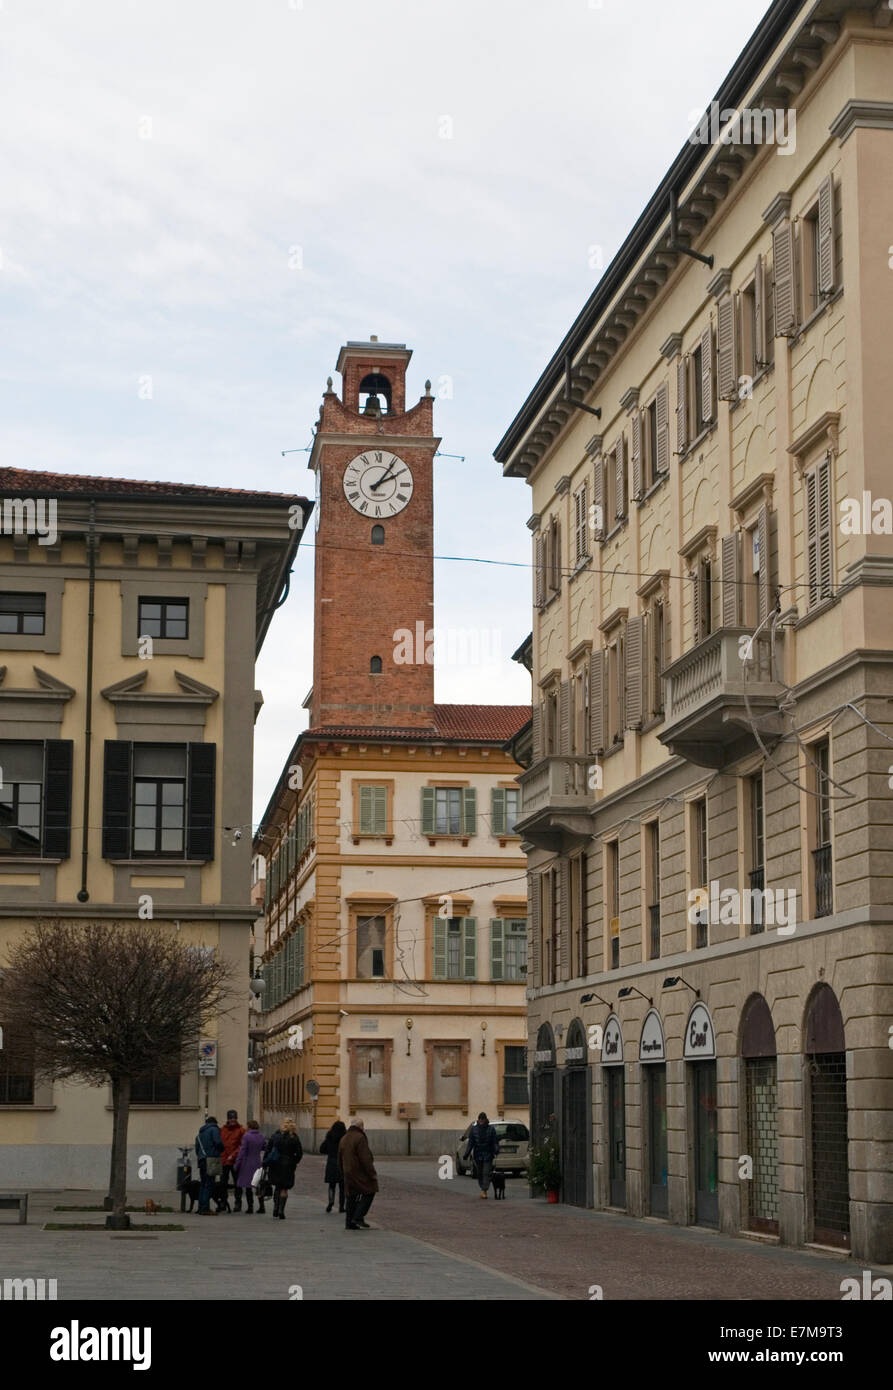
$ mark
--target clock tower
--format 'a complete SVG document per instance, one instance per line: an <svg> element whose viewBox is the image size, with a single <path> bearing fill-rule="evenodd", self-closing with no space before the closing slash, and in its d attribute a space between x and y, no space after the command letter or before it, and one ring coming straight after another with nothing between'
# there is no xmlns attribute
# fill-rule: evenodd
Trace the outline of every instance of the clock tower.
<svg viewBox="0 0 893 1390"><path fill-rule="evenodd" d="M336 367L342 378L342 396L333 391L331 377L323 399L309 463L317 478L313 689L310 701L310 728L434 728L434 673L425 636L433 624L433 456L441 441L433 435L433 398L426 382L426 393L412 408L406 409L406 370L412 354L403 344L381 343L374 337L367 342L348 342L340 351Z"/></svg>

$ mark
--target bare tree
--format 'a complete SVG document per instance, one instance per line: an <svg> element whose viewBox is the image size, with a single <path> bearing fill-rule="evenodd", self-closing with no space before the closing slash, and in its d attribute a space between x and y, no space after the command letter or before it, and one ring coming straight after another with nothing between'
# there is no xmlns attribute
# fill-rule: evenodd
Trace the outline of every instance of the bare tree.
<svg viewBox="0 0 893 1390"><path fill-rule="evenodd" d="M74 1079L94 1085L112 1082L113 1124L107 1227L126 1229L127 1135L133 1082L156 1073L179 1072L187 1059L197 1059L197 1045L208 1018L230 1011L223 1006L231 991L231 969L212 948L186 945L179 936L152 923L40 921L10 950L2 988L2 1016L25 1047L33 1048L35 1073L49 1079Z"/></svg>

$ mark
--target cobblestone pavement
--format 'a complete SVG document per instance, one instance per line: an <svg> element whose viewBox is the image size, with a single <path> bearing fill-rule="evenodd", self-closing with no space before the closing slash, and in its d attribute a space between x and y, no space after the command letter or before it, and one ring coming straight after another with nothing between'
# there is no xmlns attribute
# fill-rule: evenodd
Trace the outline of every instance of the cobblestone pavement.
<svg viewBox="0 0 893 1390"><path fill-rule="evenodd" d="M244 1213L205 1219L179 1214L179 1194L152 1195L177 1210L154 1217L134 1212L131 1220L145 1228L158 1221L184 1223L185 1232L49 1232L41 1229L46 1221L90 1221L102 1228L103 1214L53 1213L53 1204L99 1203L99 1193L33 1193L26 1227L0 1222L0 1278L56 1277L60 1298L320 1300L496 1300L589 1299L598 1285L605 1300L840 1300L840 1281L861 1271L842 1256L772 1246L708 1232L530 1200L525 1181L507 1179L505 1202L481 1201L472 1178L439 1179L436 1158L382 1158L377 1164L381 1188L370 1213L371 1231L348 1233L337 1210L326 1215L322 1158L307 1153L283 1222Z"/></svg>

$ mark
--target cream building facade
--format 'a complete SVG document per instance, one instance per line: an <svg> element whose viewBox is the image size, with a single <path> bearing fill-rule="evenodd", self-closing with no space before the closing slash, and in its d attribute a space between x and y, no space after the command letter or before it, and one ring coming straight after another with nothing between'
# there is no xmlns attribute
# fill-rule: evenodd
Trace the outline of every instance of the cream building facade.
<svg viewBox="0 0 893 1390"><path fill-rule="evenodd" d="M534 760L523 776L522 830L531 873L529 1016L534 1134L556 1114L565 1169L564 1200L791 1243L829 1244L876 1262L893 1259L893 1052L890 1048L893 830L889 769L893 762L893 559L890 452L893 424L888 342L893 303L888 230L893 223L893 30L888 6L774 3L718 94L713 114L678 156L495 452L506 473L531 485L534 574Z"/></svg>

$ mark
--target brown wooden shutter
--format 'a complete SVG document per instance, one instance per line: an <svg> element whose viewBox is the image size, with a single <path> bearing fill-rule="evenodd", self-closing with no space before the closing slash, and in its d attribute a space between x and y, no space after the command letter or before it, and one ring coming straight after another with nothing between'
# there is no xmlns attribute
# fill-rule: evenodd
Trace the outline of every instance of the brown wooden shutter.
<svg viewBox="0 0 893 1390"><path fill-rule="evenodd" d="M532 741L533 751L532 755L534 764L542 760L543 756L543 702L538 702L533 705L532 712Z"/></svg>
<svg viewBox="0 0 893 1390"><path fill-rule="evenodd" d="M767 350L767 329L765 270L763 258L760 254L757 258L754 274L754 308L755 330L754 353L755 360L758 367L766 365L768 359Z"/></svg>
<svg viewBox="0 0 893 1390"><path fill-rule="evenodd" d="M740 562L741 550L740 534L736 531L722 538L721 564L722 568L722 619L724 627L737 627L741 620L740 588L741 570Z"/></svg>
<svg viewBox="0 0 893 1390"><path fill-rule="evenodd" d="M708 324L702 333L700 342L701 352L702 395L701 408L701 421L696 423L696 428L710 423L713 417L714 375L713 344L712 327Z"/></svg>
<svg viewBox="0 0 893 1390"><path fill-rule="evenodd" d="M604 730L604 650L591 652L590 661L590 743L592 752L598 754L603 751L605 739Z"/></svg>
<svg viewBox="0 0 893 1390"><path fill-rule="evenodd" d="M571 681L562 681L559 690L559 751L562 756L569 756L571 752Z"/></svg>
<svg viewBox="0 0 893 1390"><path fill-rule="evenodd" d="M656 398L656 425L657 447L656 469L659 474L667 471L669 464L668 407L668 384L664 382L659 386Z"/></svg>
<svg viewBox="0 0 893 1390"><path fill-rule="evenodd" d="M699 560L695 567L693 578L692 613L693 635L693 644L697 645L701 640L702 616L701 590L702 586L701 577L701 566Z"/></svg>
<svg viewBox="0 0 893 1390"><path fill-rule="evenodd" d="M796 331L796 313L794 271L793 230L791 223L787 219L773 229L773 269L775 336L792 337Z"/></svg>
<svg viewBox="0 0 893 1390"><path fill-rule="evenodd" d="M571 979L572 943L571 939L572 933L570 903L570 864L568 858L564 857L558 861L560 896L560 928L558 952L559 956L559 965L558 978L563 981Z"/></svg>
<svg viewBox="0 0 893 1390"><path fill-rule="evenodd" d="M808 605L812 606L818 601L818 556L817 513L817 481L816 470L804 475L805 527L806 562L808 589Z"/></svg>
<svg viewBox="0 0 893 1390"><path fill-rule="evenodd" d="M550 529L551 533L550 548L550 584L552 589L557 592L561 586L561 547L560 524L558 517L553 517Z"/></svg>
<svg viewBox="0 0 893 1390"><path fill-rule="evenodd" d="M819 600L830 596L832 585L831 464L829 455L816 468L816 500Z"/></svg>
<svg viewBox="0 0 893 1390"><path fill-rule="evenodd" d="M632 730L639 728L643 720L644 704L643 678L645 673L644 652L644 619L640 616L634 616L626 623L625 654L625 728Z"/></svg>
<svg viewBox="0 0 893 1390"><path fill-rule="evenodd" d="M819 190L818 211L818 290L820 294L830 294L834 288L835 253L834 238L835 229L833 180L829 175L823 182Z"/></svg>
<svg viewBox="0 0 893 1390"><path fill-rule="evenodd" d="M543 535L537 534L534 541L535 589L535 606L540 607L544 606L546 594L545 557L544 553L545 547Z"/></svg>
<svg viewBox="0 0 893 1390"><path fill-rule="evenodd" d="M604 520L605 500L604 495L605 491L604 486L605 479L604 474L605 462L603 457L600 453L595 462L593 480L593 501L596 523L594 530L595 539L601 540L605 531Z"/></svg>
<svg viewBox="0 0 893 1390"><path fill-rule="evenodd" d="M539 873L530 873L528 877L528 891L530 926L530 940L528 946L528 985L534 988L539 988L541 983L542 939L542 916L541 911L542 877Z"/></svg>
<svg viewBox="0 0 893 1390"><path fill-rule="evenodd" d="M677 432L677 452L681 454L685 452L688 444L687 405L687 367L688 359L680 355L677 364L677 395L676 410Z"/></svg>
<svg viewBox="0 0 893 1390"><path fill-rule="evenodd" d="M624 436L621 432L616 443L615 450L615 518L619 519L625 516L625 445Z"/></svg>
<svg viewBox="0 0 893 1390"><path fill-rule="evenodd" d="M632 482L632 498L637 501L641 498L643 486L642 449L642 424L640 411L636 410L632 414L631 427L631 460Z"/></svg>
<svg viewBox="0 0 893 1390"><path fill-rule="evenodd" d="M720 299L717 306L718 395L721 400L733 400L737 395L737 354L735 314L735 302L731 294L727 294Z"/></svg>
<svg viewBox="0 0 893 1390"><path fill-rule="evenodd" d="M767 618L771 604L771 591L770 518L769 508L764 503L758 515L757 530L759 557L758 617L760 624Z"/></svg>

